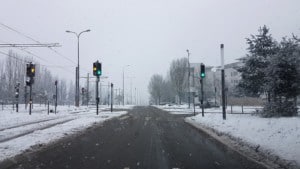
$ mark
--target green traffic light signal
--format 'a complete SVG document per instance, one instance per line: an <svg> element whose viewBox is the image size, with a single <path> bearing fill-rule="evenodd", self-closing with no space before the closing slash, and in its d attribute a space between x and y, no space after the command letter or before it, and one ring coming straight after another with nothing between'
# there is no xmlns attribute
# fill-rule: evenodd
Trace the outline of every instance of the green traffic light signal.
<svg viewBox="0 0 300 169"><path fill-rule="evenodd" d="M205 73L201 73L201 77L204 78L205 77Z"/></svg>
<svg viewBox="0 0 300 169"><path fill-rule="evenodd" d="M102 75L102 66L100 62L98 61L97 61L93 63L93 74L94 76L98 76L98 77Z"/></svg>
<svg viewBox="0 0 300 169"><path fill-rule="evenodd" d="M205 65L202 63L201 62L200 69L200 74L201 78L205 78Z"/></svg>

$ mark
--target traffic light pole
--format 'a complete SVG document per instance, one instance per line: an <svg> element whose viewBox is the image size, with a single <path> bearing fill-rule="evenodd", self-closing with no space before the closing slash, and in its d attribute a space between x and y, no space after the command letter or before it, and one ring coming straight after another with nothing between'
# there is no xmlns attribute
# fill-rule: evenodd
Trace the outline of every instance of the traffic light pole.
<svg viewBox="0 0 300 169"><path fill-rule="evenodd" d="M113 112L113 83L111 83L111 112Z"/></svg>
<svg viewBox="0 0 300 169"><path fill-rule="evenodd" d="M222 108L223 120L226 120L226 114L225 99L225 79L224 64L224 44L222 44L220 45L221 51L221 66L222 68L221 72L222 88Z"/></svg>
<svg viewBox="0 0 300 169"><path fill-rule="evenodd" d="M98 91L99 81L99 76L97 76L96 85L96 113L98 116L98 110L99 100L99 96L97 95L99 95Z"/></svg>
<svg viewBox="0 0 300 169"><path fill-rule="evenodd" d="M18 107L19 99L19 91L20 83L17 83L15 87L16 91L15 90L16 94L15 92L16 104L16 112L18 112L18 109L19 105Z"/></svg>
<svg viewBox="0 0 300 169"><path fill-rule="evenodd" d="M201 87L201 105L202 113L202 117L204 117L204 103L203 105L204 100L204 96L202 95L204 95L203 88L204 84L203 83L203 78L200 79Z"/></svg>
<svg viewBox="0 0 300 169"><path fill-rule="evenodd" d="M57 96L58 98L57 93L58 93L57 88L57 81L55 81L56 91L55 97L56 95L55 100L55 115L57 111Z"/></svg>
<svg viewBox="0 0 300 169"><path fill-rule="evenodd" d="M27 108L27 85L25 83L24 90L24 97L25 107L25 111Z"/></svg>
<svg viewBox="0 0 300 169"><path fill-rule="evenodd" d="M32 84L30 84L30 89L29 93L30 91L29 96L29 115L31 115L31 110L32 112L31 108L32 110Z"/></svg>
<svg viewBox="0 0 300 169"><path fill-rule="evenodd" d="M86 97L87 102L87 106L88 108L89 100L89 72L87 75L87 89L86 96L87 98Z"/></svg>

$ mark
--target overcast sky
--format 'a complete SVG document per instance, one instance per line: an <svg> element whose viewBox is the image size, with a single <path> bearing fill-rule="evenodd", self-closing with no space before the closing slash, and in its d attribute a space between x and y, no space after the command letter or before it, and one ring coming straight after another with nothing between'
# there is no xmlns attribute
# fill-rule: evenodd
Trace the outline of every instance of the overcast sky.
<svg viewBox="0 0 300 169"><path fill-rule="evenodd" d="M28 49L44 59L35 58L42 64L47 65L50 70L59 77L74 81L75 77L74 72L77 61L77 45L75 35L66 33L66 29L77 32L91 28L91 32L83 34L80 39L80 74L85 77L88 72L92 74L92 63L98 59L103 65L103 76L110 76L106 81L113 82L117 88L122 87L122 70L125 65L131 65L125 69L125 77L132 77L133 87L140 91L145 101L149 97L147 88L150 77L156 73L166 75L172 60L187 56L186 49L191 50L190 62L202 62L207 65L216 66L220 64L220 54L219 47L220 43L225 43L225 63L232 63L238 58L246 54L246 47L245 38L252 34L256 34L259 27L265 24L270 28L273 36L278 40L284 36L289 36L293 33L300 36L300 0L295 0L1 0L0 13L0 22L13 28L41 42L46 43L58 42L63 46L55 49L64 56L58 55L48 49ZM0 26L0 43L6 42L13 43L34 43L19 35ZM125 83L127 91L130 84L130 79L126 78ZM21 51L15 50L20 54L29 55ZM65 66L62 69L51 66ZM0 48L1 52L9 49ZM0 55L0 59L6 56ZM72 62L64 57L70 58ZM85 84L82 79L81 84Z"/></svg>

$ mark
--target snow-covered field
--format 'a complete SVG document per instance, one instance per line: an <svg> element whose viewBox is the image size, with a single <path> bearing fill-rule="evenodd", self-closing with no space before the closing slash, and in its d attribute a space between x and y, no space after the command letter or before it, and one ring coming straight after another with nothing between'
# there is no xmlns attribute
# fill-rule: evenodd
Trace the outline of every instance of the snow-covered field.
<svg viewBox="0 0 300 169"><path fill-rule="evenodd" d="M124 110L111 112L108 106L100 106L99 115L96 115L96 110L94 106L86 107L85 105L78 108L66 106L60 106L57 108L58 112L57 114L51 113L48 116L46 107L35 105L31 115L29 115L28 110L24 110L24 105L21 105L19 113L13 111L11 107L5 107L4 110L0 110L0 161L15 156L31 148L36 145L41 145L53 142L68 135L76 133L85 129L95 124L100 123L106 120L123 115L128 112ZM113 108L124 109L129 109L133 106L116 106Z"/></svg>
<svg viewBox="0 0 300 169"><path fill-rule="evenodd" d="M256 115L250 114L227 114L227 120L222 119L221 109L205 109L206 112L212 110L217 113L206 113L203 118L201 114L185 118L186 122L190 123L195 126L200 128L203 127L213 129L219 133L222 133L242 140L242 141L259 148L259 150L264 150L270 152L277 155L283 159L293 161L300 164L300 116L287 118L288 117L274 118L262 118ZM182 108L183 106L176 108L166 109L166 107L158 106L158 107L168 111L173 114L177 114L179 112L190 112L187 114L191 114L191 110ZM256 107L253 107L252 111L255 112ZM227 112L231 109L227 108ZM248 109L250 113L251 108Z"/></svg>

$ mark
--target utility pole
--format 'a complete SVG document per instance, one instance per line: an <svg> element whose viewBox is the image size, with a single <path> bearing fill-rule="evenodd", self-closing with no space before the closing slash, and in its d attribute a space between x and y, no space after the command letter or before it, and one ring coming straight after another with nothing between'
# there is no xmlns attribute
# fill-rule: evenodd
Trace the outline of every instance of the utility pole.
<svg viewBox="0 0 300 169"><path fill-rule="evenodd" d="M223 120L226 120L226 114L225 99L225 78L224 63L224 44L222 44L220 45L221 51L221 71L222 87L222 108Z"/></svg>
<svg viewBox="0 0 300 169"><path fill-rule="evenodd" d="M188 108L190 108L190 64L189 59L190 53L188 49L186 50L188 54L188 101L189 105Z"/></svg>
<svg viewBox="0 0 300 169"><path fill-rule="evenodd" d="M109 102L107 103L108 105L109 106L110 101L109 103L110 98L110 93L109 95L110 91L109 93L110 85L110 83L108 81L108 86L107 84L108 88L108 91L107 89L108 92L107 91L108 94L107 102Z"/></svg>
<svg viewBox="0 0 300 169"><path fill-rule="evenodd" d="M123 88L122 95L122 99L123 107L125 103L124 104L125 100L125 95L124 82L124 73L125 75L124 71L125 67L127 67L131 65L127 65L123 67L123 86L122 84Z"/></svg>
<svg viewBox="0 0 300 169"><path fill-rule="evenodd" d="M137 91L135 87L135 105L137 105Z"/></svg>
<svg viewBox="0 0 300 169"><path fill-rule="evenodd" d="M113 94L113 83L111 83L111 112L113 112L113 97L114 99Z"/></svg>
<svg viewBox="0 0 300 169"><path fill-rule="evenodd" d="M58 95L57 89L58 81L56 79L55 84L56 91L55 98L55 115L57 111L57 96L58 98L57 93Z"/></svg>
<svg viewBox="0 0 300 169"><path fill-rule="evenodd" d="M89 104L89 73L87 73L87 88L86 95L87 107Z"/></svg>

